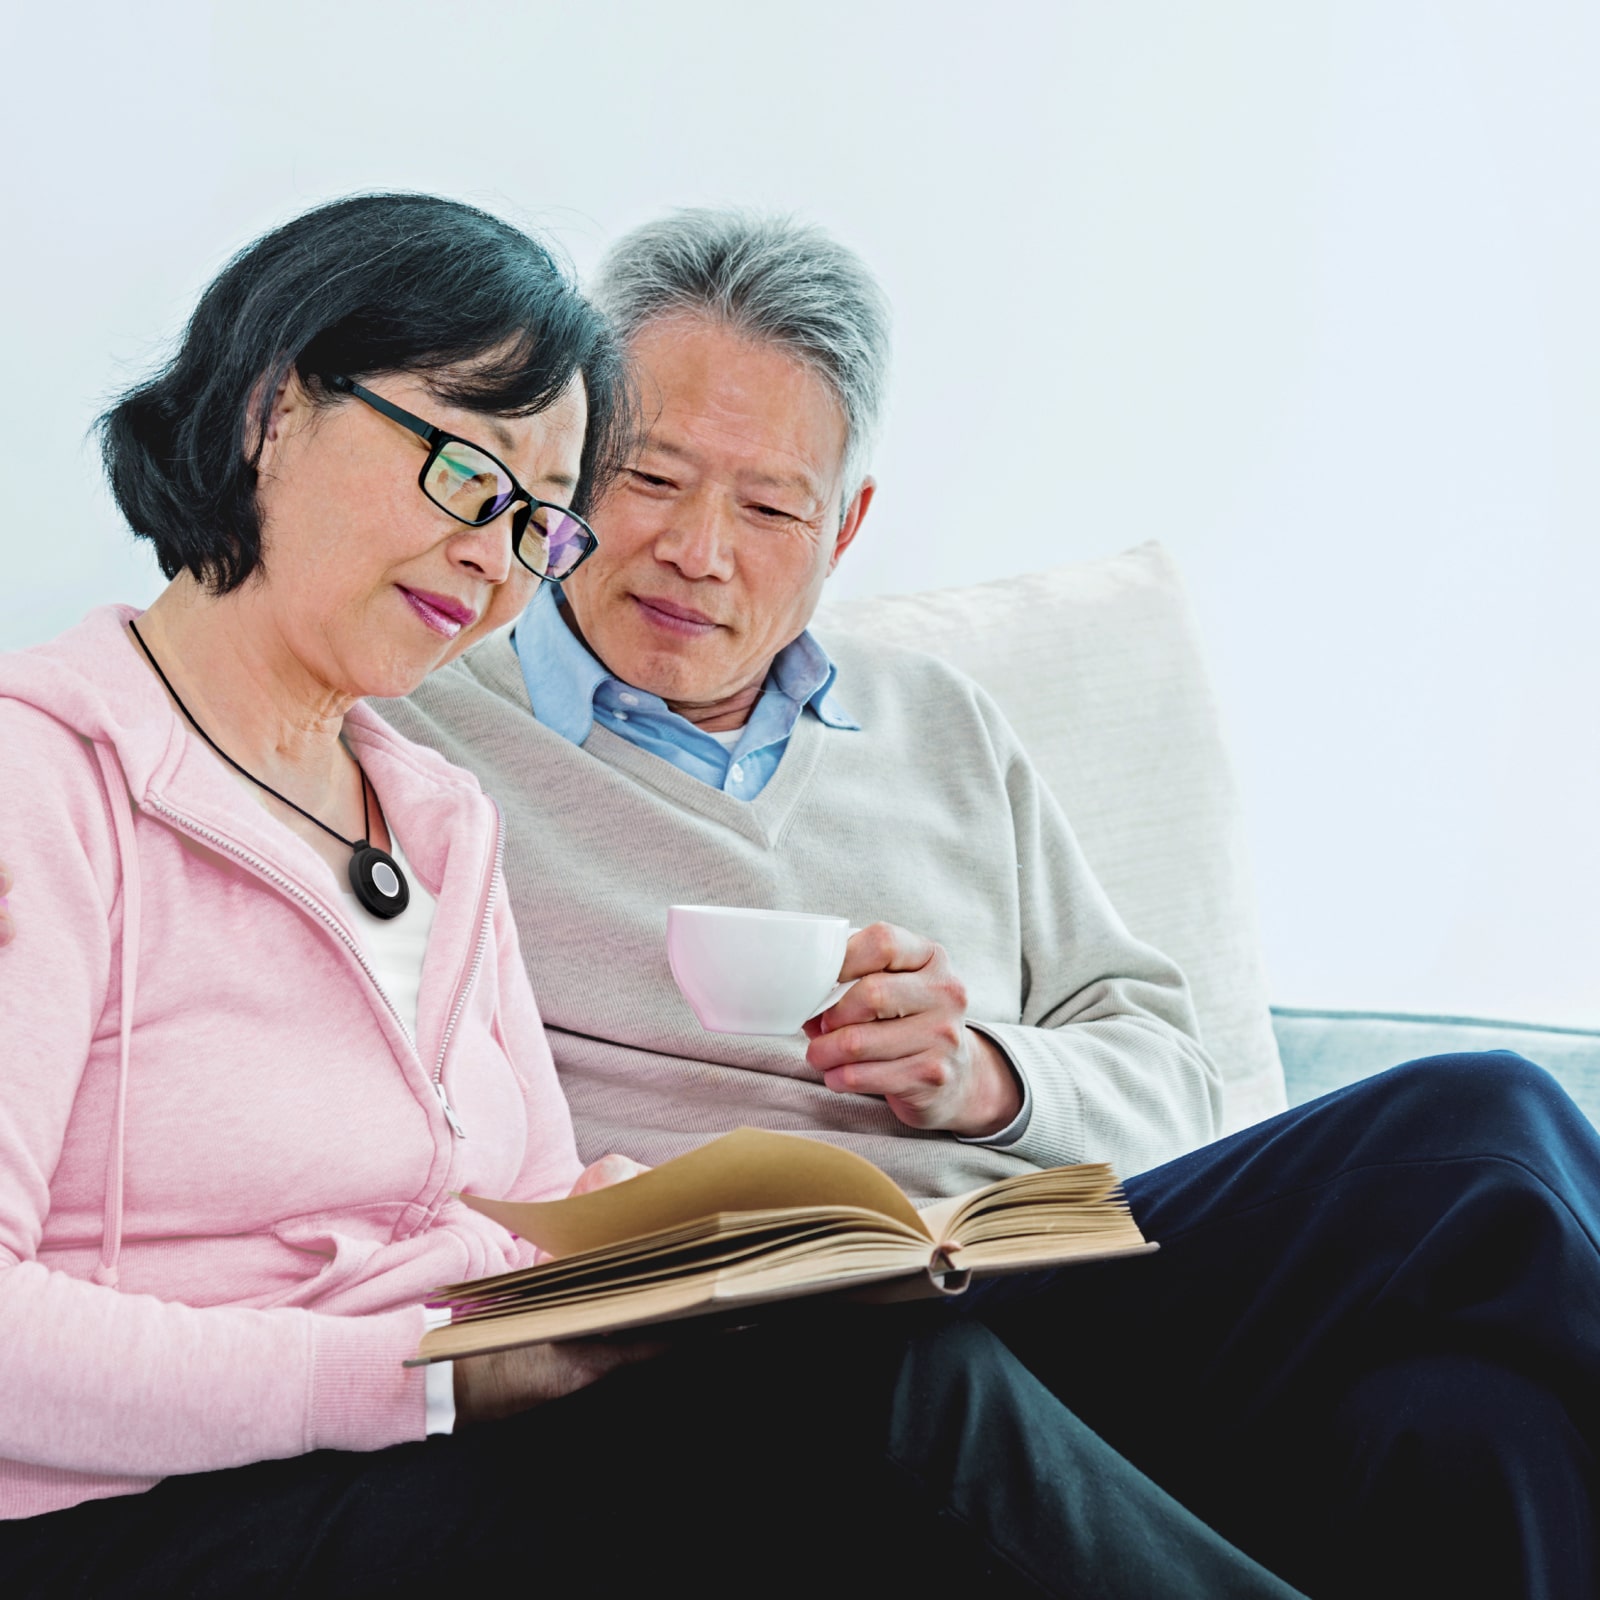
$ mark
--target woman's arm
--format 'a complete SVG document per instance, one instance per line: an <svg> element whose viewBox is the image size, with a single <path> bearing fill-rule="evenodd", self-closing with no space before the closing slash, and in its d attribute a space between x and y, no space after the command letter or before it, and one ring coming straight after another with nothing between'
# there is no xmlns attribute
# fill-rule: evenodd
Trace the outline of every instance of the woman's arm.
<svg viewBox="0 0 1600 1600"><path fill-rule="evenodd" d="M0 1457L78 1471L151 1475L201 1470L326 1447L364 1449L422 1435L422 1373L401 1367L423 1333L421 1307L361 1318L234 1306L197 1308L123 1291L49 1268L39 1258L56 1180L94 1039L116 1041L122 888L99 771L82 741L54 721L13 702L0 701L0 807L22 906L39 908L21 937L0 954L0 1261ZM173 1127L174 1149L206 1130Z"/></svg>

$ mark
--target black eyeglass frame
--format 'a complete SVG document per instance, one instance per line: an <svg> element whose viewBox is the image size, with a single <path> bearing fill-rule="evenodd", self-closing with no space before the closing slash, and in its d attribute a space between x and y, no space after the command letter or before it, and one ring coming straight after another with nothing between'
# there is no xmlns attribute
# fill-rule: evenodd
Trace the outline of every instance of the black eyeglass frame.
<svg viewBox="0 0 1600 1600"><path fill-rule="evenodd" d="M542 581L561 583L597 549L599 539L587 522L568 507L540 499L524 488L500 459L473 440L447 432L343 375L325 375L322 381L337 392L353 396L421 438L430 448L418 476L418 487L431 503L465 526L486 526L521 501L521 509L512 513L512 550L518 562ZM427 477L442 451L451 443L461 443L494 463L507 477L513 491L506 503L489 516L477 521L461 517L427 491ZM587 542L577 559L559 573L541 571L523 558L521 551L523 536L535 510L542 507L558 512L577 524Z"/></svg>

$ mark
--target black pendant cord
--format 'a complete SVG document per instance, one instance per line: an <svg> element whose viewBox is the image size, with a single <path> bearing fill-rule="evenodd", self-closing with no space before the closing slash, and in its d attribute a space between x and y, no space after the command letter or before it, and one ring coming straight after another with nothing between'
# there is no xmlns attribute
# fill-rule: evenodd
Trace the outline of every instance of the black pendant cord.
<svg viewBox="0 0 1600 1600"><path fill-rule="evenodd" d="M354 852L348 869L351 885L362 905L374 915L386 919L399 915L409 903L409 885L401 868L391 855L370 844L369 784L364 769L352 753L361 783L363 803L363 839L352 841L251 773L225 752L198 722L179 695L131 618L128 627L165 688L196 733L229 767Z"/></svg>

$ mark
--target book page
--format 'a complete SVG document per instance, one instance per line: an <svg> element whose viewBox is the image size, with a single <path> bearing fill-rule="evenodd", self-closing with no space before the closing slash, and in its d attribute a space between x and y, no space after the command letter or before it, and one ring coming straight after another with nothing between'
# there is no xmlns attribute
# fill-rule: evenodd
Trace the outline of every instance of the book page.
<svg viewBox="0 0 1600 1600"><path fill-rule="evenodd" d="M719 1212L764 1211L803 1206L855 1207L880 1213L934 1240L913 1204L888 1176L857 1154L808 1137L741 1128L638 1177L583 1195L544 1203L498 1201L462 1194L463 1202L556 1257L600 1248L695 1221Z"/></svg>
<svg viewBox="0 0 1600 1600"><path fill-rule="evenodd" d="M1029 1208L1040 1207L1048 1214L1066 1214L1068 1225L1078 1228L1099 1226L1114 1211L1124 1211L1118 1181L1107 1164L1086 1163L1020 1173L929 1207L922 1212L924 1222L940 1241L971 1242L977 1237L1008 1231L1023 1235L1033 1231L1039 1214Z"/></svg>

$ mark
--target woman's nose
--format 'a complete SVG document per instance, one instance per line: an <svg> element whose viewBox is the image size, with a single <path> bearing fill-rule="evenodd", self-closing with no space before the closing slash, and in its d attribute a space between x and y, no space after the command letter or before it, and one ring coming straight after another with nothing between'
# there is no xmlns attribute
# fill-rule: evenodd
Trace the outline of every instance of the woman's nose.
<svg viewBox="0 0 1600 1600"><path fill-rule="evenodd" d="M450 552L452 560L482 576L486 581L497 584L504 582L509 575L514 561L513 544L513 520L523 508L514 505L485 525L466 528L452 538Z"/></svg>

